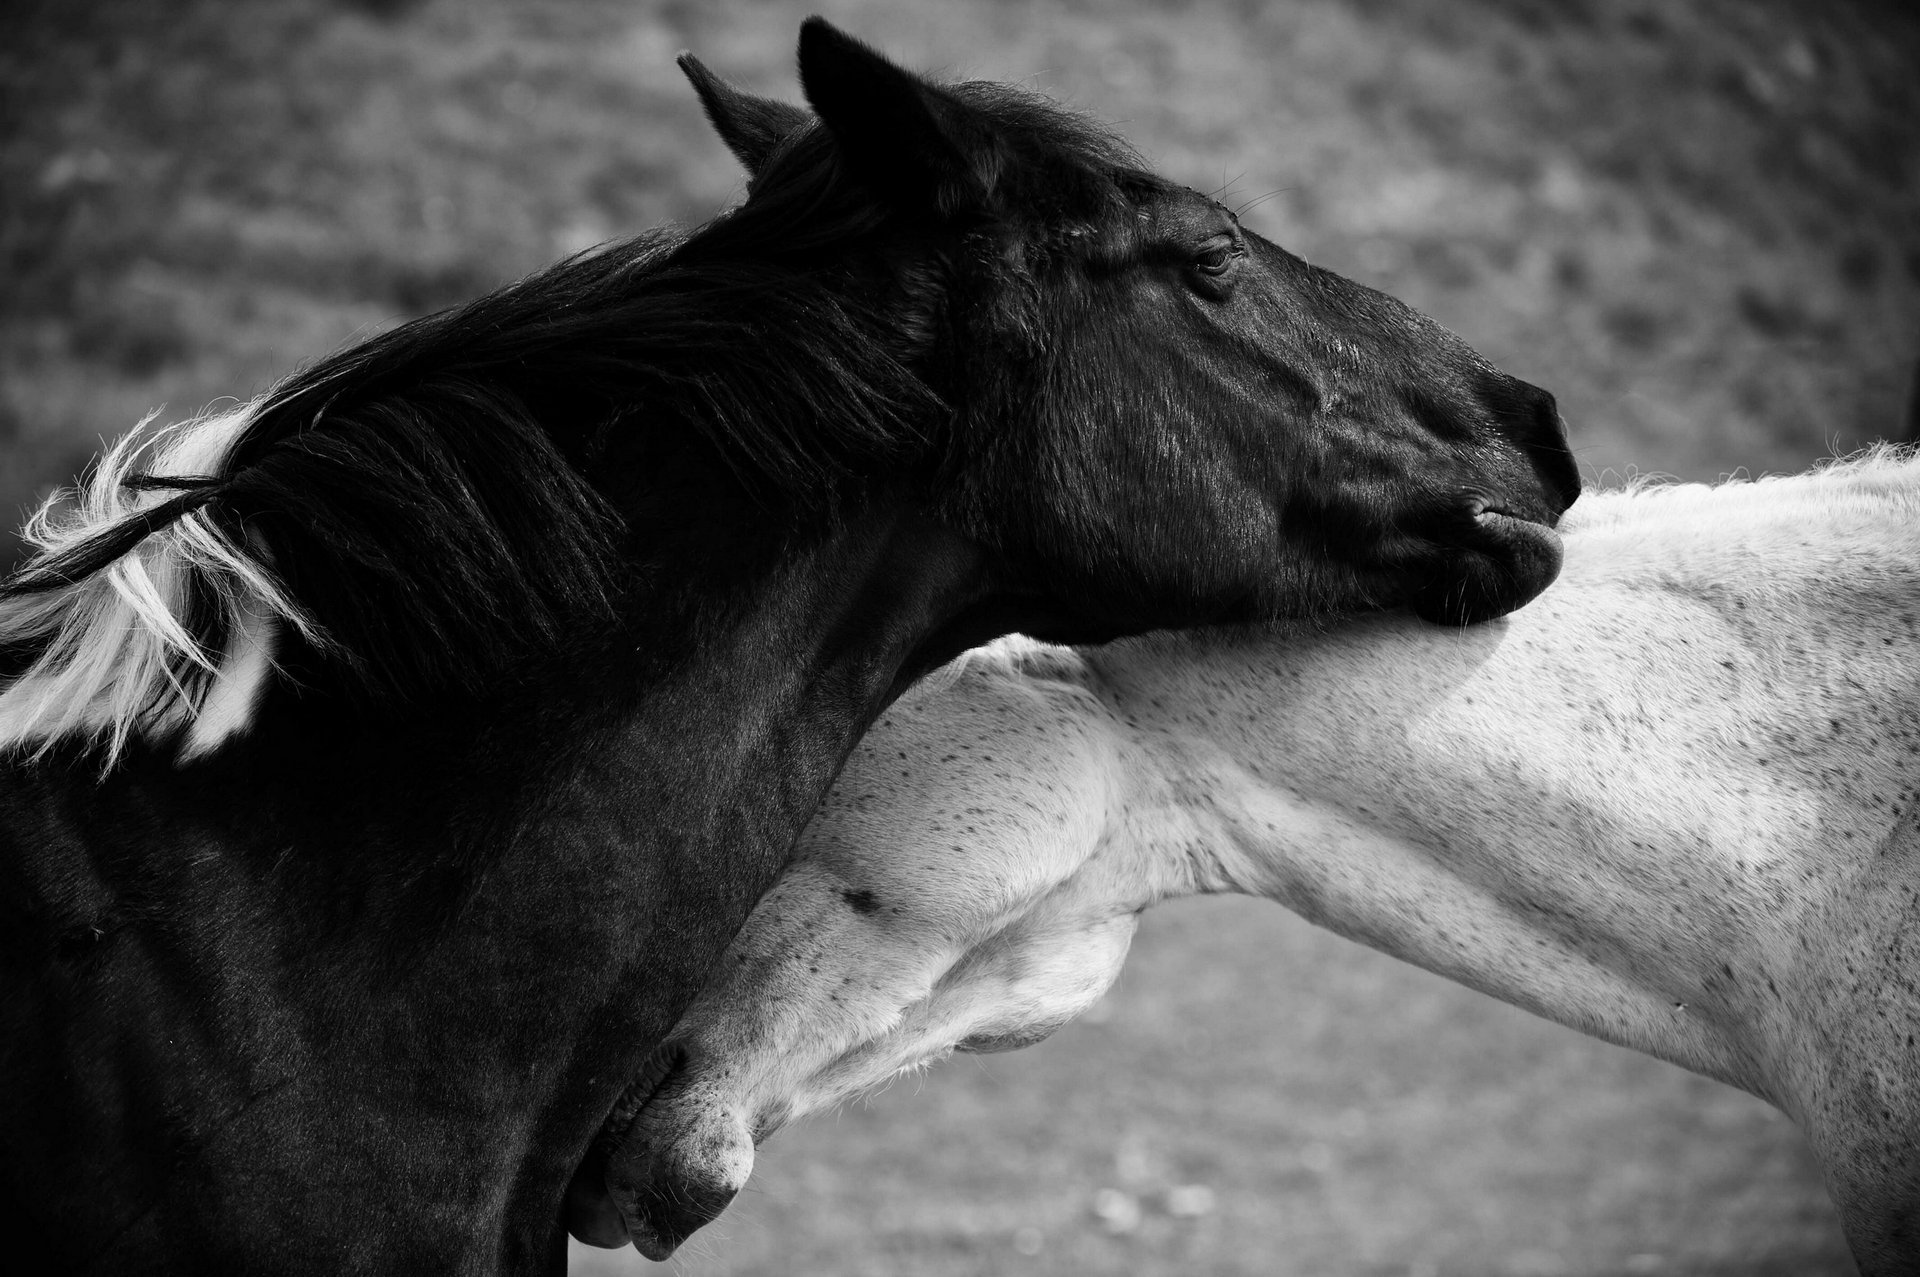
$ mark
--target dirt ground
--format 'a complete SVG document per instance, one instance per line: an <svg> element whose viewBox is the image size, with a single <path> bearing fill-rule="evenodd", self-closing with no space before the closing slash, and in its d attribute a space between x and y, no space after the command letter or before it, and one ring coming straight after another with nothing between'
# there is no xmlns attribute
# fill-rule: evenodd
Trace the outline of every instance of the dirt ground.
<svg viewBox="0 0 1920 1277"><path fill-rule="evenodd" d="M23 508L154 407L181 417L224 395L247 395L338 344L508 280L558 255L665 220L699 221L740 195L740 178L671 63L683 47L750 89L793 97L792 40L811 7L919 67L1027 83L1118 123L1166 172L1242 207L1245 222L1308 258L1407 298L1513 371L1558 393L1589 481L1647 470L1697 478L1791 468L1905 429L1920 341L1920 10L1894 0L1312 0L1213 2L558 0L254 0L9 0L0 29L0 511ZM769 1143L750 1192L673 1266L686 1274L1576 1274L1806 1275L1851 1271L1819 1184L1793 1130L1757 1100L1579 1037L1316 932L1264 904L1196 901L1150 916L1125 979L1094 1018L1021 1055L955 1063ZM632 1272L644 1261L581 1251L581 1272Z"/></svg>

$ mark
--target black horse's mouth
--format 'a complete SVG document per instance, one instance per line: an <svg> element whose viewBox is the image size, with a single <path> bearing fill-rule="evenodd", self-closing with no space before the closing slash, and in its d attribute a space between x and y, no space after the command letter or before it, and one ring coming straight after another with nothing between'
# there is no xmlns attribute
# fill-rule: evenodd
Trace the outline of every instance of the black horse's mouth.
<svg viewBox="0 0 1920 1277"><path fill-rule="evenodd" d="M647 1105L672 1090L685 1071L688 1058L684 1047L668 1042L655 1051L609 1113L569 1185L563 1204L563 1221L570 1235L585 1244L612 1249L633 1243L651 1258L666 1258L666 1254L653 1254L647 1245L652 1229L623 1212L610 1181L611 1173L622 1164L627 1143Z"/></svg>
<svg viewBox="0 0 1920 1277"><path fill-rule="evenodd" d="M1436 625L1466 626L1499 617L1533 600L1557 578L1564 557L1561 539L1549 524L1475 497L1426 534L1433 548L1426 562L1406 574L1407 602L1421 618Z"/></svg>

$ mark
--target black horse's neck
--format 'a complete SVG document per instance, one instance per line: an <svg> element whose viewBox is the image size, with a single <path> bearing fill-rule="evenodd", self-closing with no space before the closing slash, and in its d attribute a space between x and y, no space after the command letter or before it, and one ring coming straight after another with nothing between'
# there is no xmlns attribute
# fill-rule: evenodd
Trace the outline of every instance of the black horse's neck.
<svg viewBox="0 0 1920 1277"><path fill-rule="evenodd" d="M0 884L4 963L22 973L59 965L63 981L0 979L0 1035L43 1072L0 1103L66 1106L70 1122L11 1122L12 1131L63 1131L63 1150L14 1150L12 1166L59 1167L52 1177L11 1185L32 1208L106 1248L97 1263L139 1271L142 1254L229 1254L237 1265L274 1230L340 1245L291 1267L341 1272L359 1255L412 1271L527 1271L552 1261L560 1192L607 1114L774 874L855 740L913 669L987 597L987 572L971 546L896 509L871 509L749 571L733 561L725 588L634 600L633 631L484 706L451 704L425 720L357 723L352 715L269 704L247 746L181 772L159 757L138 757L101 788L85 765L13 777L0 802L15 881ZM383 1231L380 1204L398 1182L435 1194L409 1197L405 1235ZM77 1057L95 1061L78 1078L55 1075ZM339 1236L341 1218L367 1219L363 1235ZM349 1107L309 1103L316 1094L358 1097Z"/></svg>

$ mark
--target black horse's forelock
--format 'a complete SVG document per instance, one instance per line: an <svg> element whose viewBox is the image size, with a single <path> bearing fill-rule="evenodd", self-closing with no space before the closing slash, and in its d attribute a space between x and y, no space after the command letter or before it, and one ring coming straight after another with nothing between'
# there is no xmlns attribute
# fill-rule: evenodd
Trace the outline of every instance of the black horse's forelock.
<svg viewBox="0 0 1920 1277"><path fill-rule="evenodd" d="M992 120L996 136L1023 162L1024 170L1057 182L1062 169L1078 170L1100 184L1136 176L1150 176L1140 152L1104 122L1071 109L1050 98L1010 85L988 81L970 81L947 86L947 91Z"/></svg>

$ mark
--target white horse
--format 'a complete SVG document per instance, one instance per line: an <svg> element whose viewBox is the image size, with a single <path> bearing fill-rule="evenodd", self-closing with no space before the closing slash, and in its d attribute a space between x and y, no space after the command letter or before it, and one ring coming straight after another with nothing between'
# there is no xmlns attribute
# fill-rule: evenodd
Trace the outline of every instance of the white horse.
<svg viewBox="0 0 1920 1277"><path fill-rule="evenodd" d="M874 728L709 986L675 1029L632 1128L648 1140L655 1186L717 1201L745 1181L756 1143L789 1118L835 1102L954 1048L992 1051L1036 1041L1087 1007L1117 975L1140 909L1202 891L1261 894L1332 930L1570 1026L1744 1088L1784 1109L1810 1138L1863 1273L1920 1272L1920 459L1887 450L1794 478L1587 494L1566 518L1564 574L1540 600L1502 621L1449 632L1388 615L1332 628L1155 638L1078 652L1010 640L907 696Z"/></svg>

